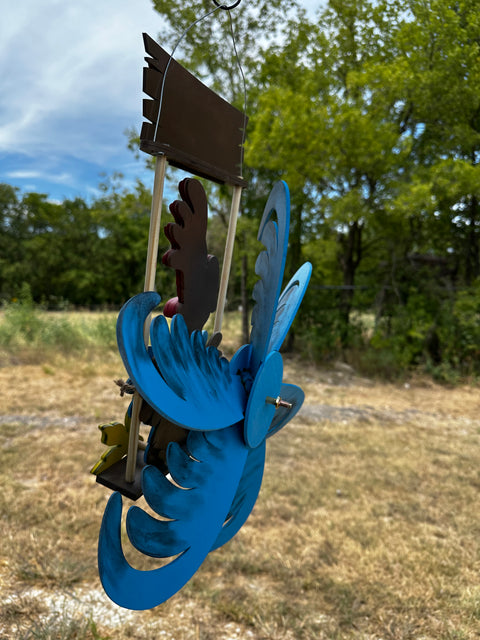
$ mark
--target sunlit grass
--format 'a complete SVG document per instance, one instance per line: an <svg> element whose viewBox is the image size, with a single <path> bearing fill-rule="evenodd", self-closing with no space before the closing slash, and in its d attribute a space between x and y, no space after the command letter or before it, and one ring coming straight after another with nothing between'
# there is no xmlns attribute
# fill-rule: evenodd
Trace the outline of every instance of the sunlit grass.
<svg viewBox="0 0 480 640"><path fill-rule="evenodd" d="M5 311L0 311L0 365L7 362L17 363L37 363L53 359L66 359L81 355L84 360L87 353L90 358L100 355L101 359L116 350L116 323L118 312L59 311L55 312L47 312L33 306L12 305ZM230 357L241 345L241 321L239 313L226 313L222 325L222 333L223 337L221 349ZM204 328L211 334L213 330L213 317Z"/></svg>
<svg viewBox="0 0 480 640"><path fill-rule="evenodd" d="M115 333L116 313L93 313L43 312L33 305L12 305L0 314L0 364L37 363L60 358L76 357L80 354L92 356L99 352L103 355L116 349L116 337Z"/></svg>
<svg viewBox="0 0 480 640"><path fill-rule="evenodd" d="M101 518L109 491L97 484L88 472L102 451L97 424L123 418L129 399L120 397L112 379L125 374L117 351L99 348L60 356L52 349L43 361L30 344L31 361L0 366L0 382L4 391L0 421L0 589L0 638L90 640L101 638L127 639L222 640L238 638L260 640L412 640L477 639L480 626L480 524L477 507L480 484L480 424L477 388L464 386L448 390L422 378L403 385L372 383L341 371L325 371L294 358L286 357L285 380L302 385L307 395L305 408L290 425L270 439L262 491L252 514L234 540L210 555L189 584L174 598L151 612L133 613L119 609L102 594L96 570L96 545ZM238 318L226 316L225 344L234 351L241 332ZM88 332L98 319L94 313L64 317ZM73 603L54 614L51 603L62 597Z"/></svg>

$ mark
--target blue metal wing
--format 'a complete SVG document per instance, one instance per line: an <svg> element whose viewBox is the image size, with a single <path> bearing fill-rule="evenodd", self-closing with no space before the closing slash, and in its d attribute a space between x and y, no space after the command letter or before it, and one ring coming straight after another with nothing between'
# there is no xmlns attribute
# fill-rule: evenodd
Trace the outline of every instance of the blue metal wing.
<svg viewBox="0 0 480 640"><path fill-rule="evenodd" d="M312 264L306 261L298 270L287 285L278 300L267 350L268 352L275 351L279 351L288 332L299 308L309 283L312 271Z"/></svg>
<svg viewBox="0 0 480 640"><path fill-rule="evenodd" d="M252 333L250 345L236 355L235 359L242 360L244 368L257 369L262 367L262 363L272 351L279 351L300 306L310 279L312 268L310 263L305 263L291 279L282 293L278 295L279 289L275 284L281 285L285 265L286 243L288 239L289 215L289 197L287 184L281 181L274 188L266 204L258 236L267 249L257 259L256 272L260 277L254 288L255 307L252 314ZM240 483L228 516L213 548L218 548L230 540L238 531L247 519L256 501L262 482L265 457L265 438L257 447L250 449ZM284 400L292 405L291 409L280 407L275 412L269 411L274 418L262 427L266 432L266 437L270 437L288 423L296 414L303 404L304 392L295 385L281 384L279 394ZM264 411L264 396L260 396L261 410ZM269 374L262 368L262 375L269 379ZM232 360L232 365L237 366L236 360ZM277 223L272 219L276 213ZM282 256L278 247L282 247ZM252 351L257 354L252 358Z"/></svg>
<svg viewBox="0 0 480 640"><path fill-rule="evenodd" d="M267 249L261 252L256 260L255 271L259 278L253 289L253 298L256 304L253 310L251 320L252 328L250 340L252 347L252 354L251 369L255 374L266 357L281 289L287 253L290 216L290 200L288 188L285 182L279 181L273 188L267 201L260 224L258 238ZM276 212L277 221L273 218Z"/></svg>
<svg viewBox="0 0 480 640"><path fill-rule="evenodd" d="M290 216L290 200L288 186L284 181L280 181L274 187L267 201L259 228L258 239L265 247L265 251L261 252L256 262L255 271L259 278L253 289L253 297L256 303L252 313L252 329L250 341L252 345L252 354L251 367L256 372L270 351L279 351L285 337L294 319L305 293L311 276L312 266L308 261L298 270L280 295L284 273L288 244Z"/></svg>
<svg viewBox="0 0 480 640"><path fill-rule="evenodd" d="M239 485L227 518L212 549L216 549L229 541L240 529L248 518L256 502L261 486L265 461L266 441L264 440L258 447L249 450L248 455ZM304 400L304 392L298 386L289 384L282 384L280 392L281 397L293 406L290 410L279 406L267 431L267 439L273 435L289 422L299 412Z"/></svg>
<svg viewBox="0 0 480 640"><path fill-rule="evenodd" d="M117 339L120 353L127 371L139 394L156 411L172 422L189 429L205 431L221 429L235 424L243 419L246 397L240 376L231 372L228 360L220 355L216 347L207 347L204 333L196 331L189 335L184 319L180 314L173 317L170 329L163 314L154 318L150 329L151 349L146 348L143 335L144 324L151 311L159 304L161 297L153 291L135 295L121 309L117 323Z"/></svg>
<svg viewBox="0 0 480 640"><path fill-rule="evenodd" d="M249 450L241 478L227 517L222 527L212 548L214 550L227 543L240 529L248 518L256 502L262 483L265 460L266 446L265 441L255 449Z"/></svg>

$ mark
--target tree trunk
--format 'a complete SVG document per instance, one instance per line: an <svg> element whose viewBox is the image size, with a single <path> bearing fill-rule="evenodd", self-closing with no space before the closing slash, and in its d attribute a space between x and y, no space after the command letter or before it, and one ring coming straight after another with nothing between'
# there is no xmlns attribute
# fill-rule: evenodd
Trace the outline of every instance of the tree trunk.
<svg viewBox="0 0 480 640"><path fill-rule="evenodd" d="M472 195L469 208L469 228L467 238L465 276L466 283L469 287L475 279L480 275L480 256L478 235L477 230L478 210L479 206L478 199Z"/></svg>
<svg viewBox="0 0 480 640"><path fill-rule="evenodd" d="M349 328L352 305L354 294L355 274L362 257L362 236L363 224L357 220L350 224L346 233L339 234L338 238L340 249L338 256L343 275L343 288L340 295L339 307L341 322L341 337L343 346L347 346L349 341Z"/></svg>

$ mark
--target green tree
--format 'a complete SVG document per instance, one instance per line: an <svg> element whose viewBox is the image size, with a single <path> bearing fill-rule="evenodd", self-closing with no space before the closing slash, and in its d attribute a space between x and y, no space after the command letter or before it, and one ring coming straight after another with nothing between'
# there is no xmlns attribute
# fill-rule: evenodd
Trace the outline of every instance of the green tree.
<svg viewBox="0 0 480 640"><path fill-rule="evenodd" d="M15 274L14 264L17 264L18 258L20 254L20 244L23 231L21 221L21 207L17 189L7 184L0 184L0 298L10 298L15 294L10 284Z"/></svg>
<svg viewBox="0 0 480 640"><path fill-rule="evenodd" d="M364 68L389 60L392 54L387 45L391 42L395 4L386 2L355 1L330 2L317 24L303 24L301 28L292 20L285 24L285 45L270 53L264 64L265 86L258 99L258 109L247 143L247 160L277 170L283 168L284 176L295 194L294 202L301 212L307 208L307 215L297 214L294 219L301 228L299 238L305 240L304 228L310 232L320 231L325 223L336 232L338 266L341 270L343 288L339 300L343 343L348 344L348 328L358 270L364 257L365 248L374 245L373 221L385 215L387 203L394 193L409 150L404 142L401 124L394 120L387 104L373 103L368 86L357 81ZM282 73L287 68L292 72Z"/></svg>
<svg viewBox="0 0 480 640"><path fill-rule="evenodd" d="M253 187L247 195L244 215L259 214L258 196L266 192L269 179L286 178L292 193L292 265L311 255L322 265L314 270L314 288L322 278L344 287L336 294L343 345L351 343L349 325L354 304L376 305L377 324L392 328L394 317L414 316L417 308L427 309L428 323L453 305L455 285L474 282L480 270L478 203L479 41L479 10L476 0L330 0L315 18L309 18L293 3L280 18L277 6L257 5L248 11L255 17L246 34L247 17L241 4L233 14L248 86L249 124L246 148L246 162ZM215 87L229 86L226 97L239 101L239 92L232 81L236 61L224 53L229 24L221 26L216 13L207 25L197 25L182 40L182 53L189 66L213 82ZM181 5L155 1L155 6L167 20L173 40L209 5L186 8ZM268 28L262 18L275 15L274 29Z"/></svg>
<svg viewBox="0 0 480 640"><path fill-rule="evenodd" d="M296 0L268 2L264 0L254 5L244 3L230 12L220 10L192 27L197 19L211 12L214 7L209 0L204 0L191 5L154 0L154 6L166 21L168 27L160 36L160 43L170 52L180 40L176 57L190 70L205 81L207 85L241 109L245 107L245 90L247 95L247 113L251 119L257 108L259 73L263 61L269 52L283 37L283 27L286 16L296 16L300 25L305 14ZM244 175L250 184L242 196L241 214L247 221L239 226L239 238L235 251L228 299L237 306L242 296L242 271L245 267L245 261L250 267L247 276L247 290L251 291L255 277L253 268L258 247L255 240L257 224L272 185L281 177L281 171L273 170L247 162L244 167ZM210 210L219 215L219 230L223 228L231 195L228 189L209 187ZM298 267L301 259L301 225L295 225L296 216L292 215L292 238L298 238L294 249L290 252L288 270ZM302 212L303 198L299 206L295 211Z"/></svg>
<svg viewBox="0 0 480 640"><path fill-rule="evenodd" d="M151 201L151 192L139 180L131 192L115 180L102 186L103 194L92 205L96 221L99 227L100 243L95 267L101 275L102 289L102 299L110 304L121 304L137 293L143 291L150 219ZM158 268L157 273L157 288L165 302L175 291L174 282L176 277L167 269ZM161 232L159 248L159 259L168 247L168 242Z"/></svg>
<svg viewBox="0 0 480 640"><path fill-rule="evenodd" d="M90 205L82 199L66 200L62 203L51 203L45 194L29 193L19 196L18 191L7 185L0 185L0 281L2 299L17 298L25 282L29 287L34 301L55 307L67 303L79 306L119 305L132 295L142 290L147 249L151 196L143 184L138 183L132 192L126 189L114 178L110 184L101 186L104 194Z"/></svg>
<svg viewBox="0 0 480 640"><path fill-rule="evenodd" d="M266 52L281 36L282 26L286 17L290 15L305 16L297 0L261 0L255 3L242 3L232 11L216 10L211 0L199 0L188 4L163 0L152 0L154 7L166 22L167 29L161 33L160 42L169 52L178 44L178 50L174 56L184 63L190 71L205 79L210 87L238 107L243 108L244 100L243 80L247 85L247 92L255 86L256 78L255 71L259 66ZM244 72L243 77L239 65L239 60ZM208 15L197 24L198 19ZM232 33L236 40L233 46Z"/></svg>

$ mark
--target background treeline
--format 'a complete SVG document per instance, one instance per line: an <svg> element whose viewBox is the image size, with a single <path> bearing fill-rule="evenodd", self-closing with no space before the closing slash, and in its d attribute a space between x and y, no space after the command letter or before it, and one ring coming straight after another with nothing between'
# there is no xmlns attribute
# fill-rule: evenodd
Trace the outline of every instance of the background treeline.
<svg viewBox="0 0 480 640"><path fill-rule="evenodd" d="M119 190L117 177L110 185L102 185L103 195L91 204L80 198L65 201L59 204L50 202L45 194L31 193L21 194L10 185L0 184L0 294L5 301L18 298L24 283L28 283L34 300L51 308L59 308L70 305L87 307L117 305L131 294L140 290L144 268L145 244L149 226L150 195L140 182L132 193Z"/></svg>
<svg viewBox="0 0 480 640"><path fill-rule="evenodd" d="M480 373L480 8L477 0L331 0L312 18L293 0L262 0L253 4L241 3L231 16L222 10L186 33L179 49L182 62L232 102L243 108L243 86L236 56L228 52L232 27L247 86L249 124L247 134L244 171L250 186L244 195L229 297L232 309L242 303L255 282L256 226L272 183L281 177L289 184L292 200L291 241L287 273L291 273L307 258L314 264L313 280L295 327L296 345L318 358L343 356L366 372L392 376L412 366L421 366L443 380ZM52 305L117 305L142 289L150 195L140 183L130 192L108 185L99 199L87 205L82 199L55 205L39 194L21 195L5 184L0 190L0 292L6 301L27 281L34 299ZM212 8L209 0L187 5L169 0L153 0L169 28L159 38L167 50L195 19ZM226 189L211 187L210 251L222 257L229 196ZM165 299L174 294L174 279L160 268L158 287Z"/></svg>

